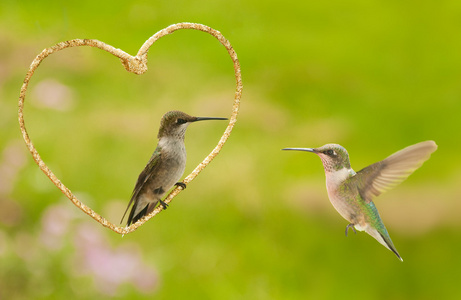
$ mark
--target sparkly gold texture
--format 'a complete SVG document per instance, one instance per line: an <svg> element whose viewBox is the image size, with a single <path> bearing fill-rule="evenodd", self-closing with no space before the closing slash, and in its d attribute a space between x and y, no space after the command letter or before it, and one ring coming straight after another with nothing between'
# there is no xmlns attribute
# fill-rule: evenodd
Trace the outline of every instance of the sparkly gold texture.
<svg viewBox="0 0 461 300"><path fill-rule="evenodd" d="M115 232L123 235L134 231L157 214L164 208L160 205L152 213L128 227L120 227L113 224L77 199L71 191L58 179L41 158L38 152L32 142L26 130L24 118L24 103L28 85L32 76L43 60L50 55L67 48L85 46L95 47L108 52L120 59L125 69L130 72L140 75L147 71L147 57L148 51L155 41L180 29L191 29L203 31L215 37L225 47L233 62L236 84L236 88L232 112L229 123L217 145L211 152L184 180L185 185L190 183L218 154L229 137L236 122L239 110L241 96L243 87L242 83L240 65L236 53L227 39L218 31L210 27L201 24L191 23L178 23L169 26L159 31L147 40L141 47L136 56L132 56L120 49L115 48L100 41L91 39L76 39L59 43L49 48L43 50L32 62L27 73L21 88L18 106L18 116L20 128L25 142L35 161L39 167L46 175L71 201L75 205L98 222L105 227L109 228ZM175 187L164 200L167 204L171 202L173 198L181 192L182 187Z"/></svg>

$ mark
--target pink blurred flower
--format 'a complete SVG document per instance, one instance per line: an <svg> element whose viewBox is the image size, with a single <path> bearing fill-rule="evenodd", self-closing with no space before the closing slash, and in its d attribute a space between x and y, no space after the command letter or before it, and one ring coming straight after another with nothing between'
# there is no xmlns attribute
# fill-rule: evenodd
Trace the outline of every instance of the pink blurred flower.
<svg viewBox="0 0 461 300"><path fill-rule="evenodd" d="M68 233L70 224L74 217L72 211L69 209L73 208L62 204L54 205L47 208L43 214L41 221L42 223L42 229L40 233L39 238L43 245L47 248L51 250L57 250L61 249L64 243L64 238Z"/></svg>
<svg viewBox="0 0 461 300"><path fill-rule="evenodd" d="M96 286L102 293L109 295L115 295L117 291L118 286L124 283L129 283L134 285L140 290L144 292L150 292L154 290L158 281L158 276L154 269L147 266L142 260L140 249L134 244L126 244L114 249L109 244L100 230L95 230L94 224L88 224L84 223L78 227L74 241L77 253L77 262L80 273L93 275Z"/></svg>
<svg viewBox="0 0 461 300"><path fill-rule="evenodd" d="M156 270L145 263L142 259L142 254L139 246L133 243L125 243L118 247L111 246L99 225L93 222L81 221L78 214L73 212L73 206L62 204L57 204L46 209L42 217L42 226L39 239L46 250L56 251L62 248L65 243L72 243L75 250L72 260L74 264L71 269L74 276L91 276L95 282L95 286L101 293L112 296L116 294L119 286L123 284L130 284L145 294L154 291L158 283L158 276Z"/></svg>
<svg viewBox="0 0 461 300"><path fill-rule="evenodd" d="M73 108L74 102L73 92L71 88L53 79L45 79L38 83L36 87L33 90L33 96L34 94L33 102L36 106L49 108L61 111L67 111Z"/></svg>

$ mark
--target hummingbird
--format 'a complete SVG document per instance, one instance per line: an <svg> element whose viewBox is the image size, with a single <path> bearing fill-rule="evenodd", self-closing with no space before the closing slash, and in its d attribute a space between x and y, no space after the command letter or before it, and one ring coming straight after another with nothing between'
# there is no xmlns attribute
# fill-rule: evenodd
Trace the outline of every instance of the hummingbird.
<svg viewBox="0 0 461 300"><path fill-rule="evenodd" d="M130 200L126 210L121 221L122 222L129 208L133 204L127 222L127 226L131 225L154 210L159 202L165 210L168 206L162 199L166 192L175 185L180 186L184 189L187 186L182 182L178 182L184 173L186 162L186 151L184 142L186 129L190 123L206 120L227 120L227 118L199 117L192 116L180 111L169 111L163 115L160 124L158 135L158 142L157 146L143 171L139 175Z"/></svg>
<svg viewBox="0 0 461 300"><path fill-rule="evenodd" d="M437 148L435 141L424 141L405 148L391 155L383 160L368 166L357 172L351 168L348 152L345 148L337 144L327 144L318 148L285 148L281 150L294 150L311 152L319 156L323 164L326 177L327 192L331 203L341 216L349 222L346 228L346 237L349 229L364 231L394 253L402 261L401 257L395 247L372 199L387 190L394 187L403 181L424 163Z"/></svg>

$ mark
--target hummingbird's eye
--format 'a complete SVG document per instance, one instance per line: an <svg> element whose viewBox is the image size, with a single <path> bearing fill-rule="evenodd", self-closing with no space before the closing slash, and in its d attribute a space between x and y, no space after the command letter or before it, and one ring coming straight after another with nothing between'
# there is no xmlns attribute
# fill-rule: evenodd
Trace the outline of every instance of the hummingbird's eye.
<svg viewBox="0 0 461 300"><path fill-rule="evenodd" d="M331 149L330 149L326 151L326 154L330 156L336 155L335 151Z"/></svg>
<svg viewBox="0 0 461 300"><path fill-rule="evenodd" d="M187 123L187 121L181 118L178 118L176 123L178 124L182 124Z"/></svg>

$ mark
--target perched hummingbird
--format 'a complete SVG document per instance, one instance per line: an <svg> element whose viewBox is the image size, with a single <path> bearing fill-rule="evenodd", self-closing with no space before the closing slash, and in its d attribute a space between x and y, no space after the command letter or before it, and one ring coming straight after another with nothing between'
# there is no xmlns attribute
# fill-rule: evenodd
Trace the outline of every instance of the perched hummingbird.
<svg viewBox="0 0 461 300"><path fill-rule="evenodd" d="M127 208L122 218L121 223L132 203L133 205L127 221L127 226L136 222L144 216L152 212L159 202L166 209L167 205L161 199L169 189L175 185L186 187L184 183L178 181L184 173L186 161L186 151L184 141L186 129L190 123L198 121L209 120L227 120L227 118L194 117L180 111L170 111L162 116L159 132L157 137L159 141L157 146L146 166L139 176Z"/></svg>
<svg viewBox="0 0 461 300"><path fill-rule="evenodd" d="M403 261L396 249L387 231L373 202L372 198L395 186L404 180L425 162L437 148L435 141L426 141L405 148L395 153L383 160L356 172L351 168L348 153L345 148L337 144L327 144L318 148L286 148L281 150L295 150L311 152L317 154L321 159L325 170L327 191L330 201L339 214L349 222L346 228L346 237L349 228L355 229L366 232L387 248L396 254L399 259Z"/></svg>

